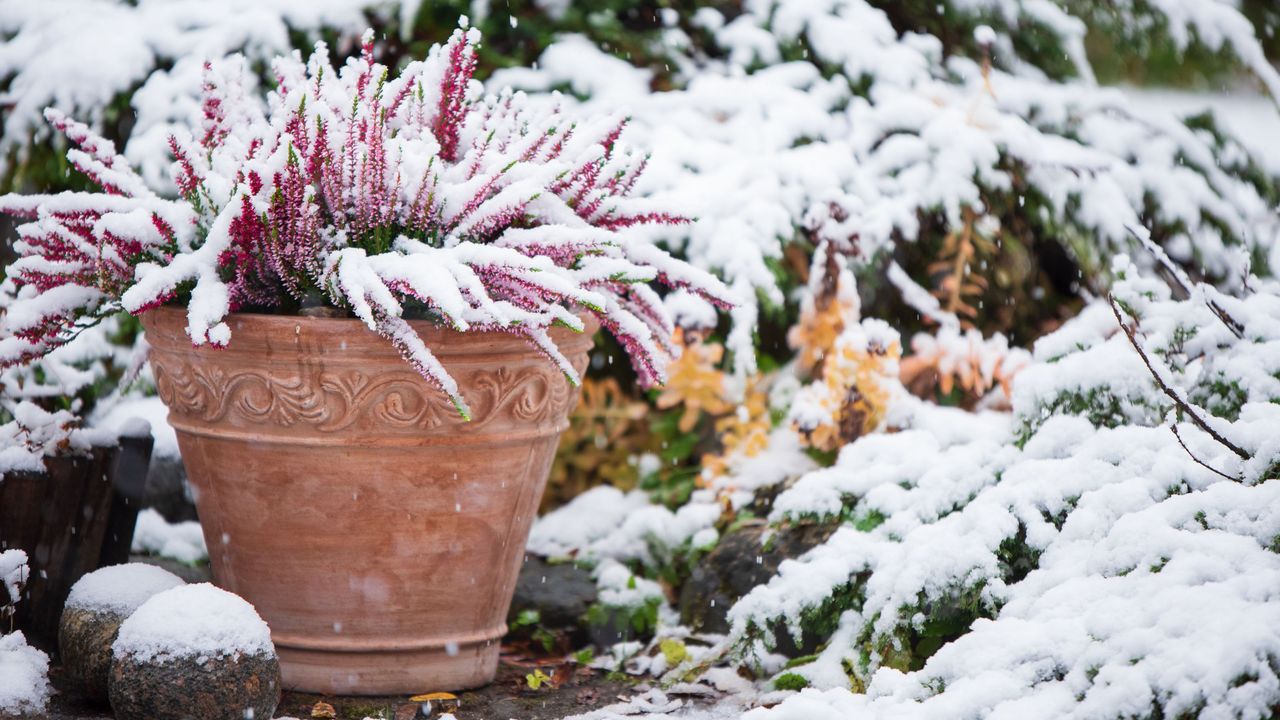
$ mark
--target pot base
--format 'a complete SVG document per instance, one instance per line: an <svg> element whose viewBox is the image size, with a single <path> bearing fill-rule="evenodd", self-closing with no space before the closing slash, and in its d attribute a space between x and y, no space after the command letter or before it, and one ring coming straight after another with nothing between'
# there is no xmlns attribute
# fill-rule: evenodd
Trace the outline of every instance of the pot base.
<svg viewBox="0 0 1280 720"><path fill-rule="evenodd" d="M372 651L342 652L297 648L275 644L282 670L283 686L296 691L320 694L349 695L403 695L407 688L417 688L408 692L426 693L443 689L464 691L491 683L496 675L501 643L495 640L465 646L396 651Z"/></svg>

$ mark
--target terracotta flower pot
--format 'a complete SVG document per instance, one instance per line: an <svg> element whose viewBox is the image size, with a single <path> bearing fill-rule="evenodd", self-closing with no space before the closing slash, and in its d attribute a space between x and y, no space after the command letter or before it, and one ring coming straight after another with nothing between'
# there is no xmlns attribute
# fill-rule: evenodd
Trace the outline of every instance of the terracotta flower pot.
<svg viewBox="0 0 1280 720"><path fill-rule="evenodd" d="M243 314L229 318L233 339L226 349L193 348L185 333L185 312L165 307L143 315L157 389L168 408L195 496L216 583L250 601L270 626L287 688L321 693L386 694L475 687L492 680L522 554L558 442L578 394L556 367L515 334L459 333L423 322L414 327L460 385L474 413L470 423L461 418L445 394L422 379L387 342L355 320ZM589 321L588 333L555 330L552 337L579 370L585 369L596 323Z"/></svg>

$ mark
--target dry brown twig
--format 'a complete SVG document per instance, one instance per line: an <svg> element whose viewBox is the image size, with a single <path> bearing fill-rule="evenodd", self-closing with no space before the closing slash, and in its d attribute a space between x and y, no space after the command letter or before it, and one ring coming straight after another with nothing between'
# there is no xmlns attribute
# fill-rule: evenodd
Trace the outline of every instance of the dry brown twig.
<svg viewBox="0 0 1280 720"><path fill-rule="evenodd" d="M1216 441L1244 460L1248 460L1251 456L1240 447L1212 428L1202 416L1183 398L1167 384L1155 368L1151 360L1136 338L1135 331L1124 322L1117 301L1109 293L1108 300L1118 324L1163 393L1171 399L1178 408L1190 418L1192 422Z"/></svg>

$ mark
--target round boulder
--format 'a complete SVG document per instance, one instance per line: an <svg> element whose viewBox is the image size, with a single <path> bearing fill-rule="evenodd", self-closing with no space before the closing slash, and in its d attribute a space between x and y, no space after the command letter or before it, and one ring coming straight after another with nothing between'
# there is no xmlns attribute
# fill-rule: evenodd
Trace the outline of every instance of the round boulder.
<svg viewBox="0 0 1280 720"><path fill-rule="evenodd" d="M61 617L58 640L65 676L87 699L104 704L108 702L108 684L112 655L111 648L120 626L138 607L155 594L183 584L181 578L158 567L140 563L105 567L84 576L72 587Z"/></svg>
<svg viewBox="0 0 1280 720"><path fill-rule="evenodd" d="M116 720L235 720L271 718L281 697L280 670L268 627L248 602L211 584L203 583L174 588L155 595L136 610L122 625L114 645L108 692Z"/></svg>

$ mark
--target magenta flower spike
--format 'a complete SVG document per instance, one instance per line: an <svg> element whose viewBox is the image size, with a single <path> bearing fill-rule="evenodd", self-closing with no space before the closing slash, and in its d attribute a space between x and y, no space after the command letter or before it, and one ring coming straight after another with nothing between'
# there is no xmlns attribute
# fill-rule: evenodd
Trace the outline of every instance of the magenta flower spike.
<svg viewBox="0 0 1280 720"><path fill-rule="evenodd" d="M29 220L20 228L19 259L9 270L17 296L0 323L0 365L25 363L68 341L80 329L122 308L135 314L175 300L187 303L189 336L195 345L231 342L226 316L237 311L286 311L317 295L390 340L419 373L443 389L465 415L468 409L453 380L403 317L408 304L459 330L501 330L522 334L576 383L577 375L546 333L553 324L583 329L574 307L592 311L627 350L643 384L662 383L673 325L652 282L693 291L724 309L735 304L729 289L714 277L679 260L625 228L685 223L685 218L629 195L646 162L620 142L626 122L615 117L573 118L559 105L508 91L484 98L474 77L480 33L464 25L442 46L396 75L374 60L374 35L365 33L360 55L335 68L323 43L305 63L297 53L274 62L275 88L264 101L250 89L244 62L206 63L200 126L170 138L177 200L152 192L109 142L54 110L46 117L73 145L67 156L102 192L0 197L0 210Z"/></svg>

